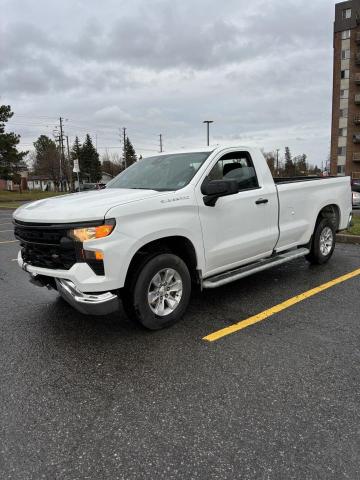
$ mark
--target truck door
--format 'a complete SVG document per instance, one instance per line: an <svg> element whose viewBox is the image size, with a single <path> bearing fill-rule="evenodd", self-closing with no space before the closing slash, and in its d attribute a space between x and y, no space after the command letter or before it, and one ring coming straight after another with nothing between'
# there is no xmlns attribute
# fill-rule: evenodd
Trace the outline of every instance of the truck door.
<svg viewBox="0 0 360 480"><path fill-rule="evenodd" d="M199 200L199 212L202 228L206 262L206 274L214 273L247 263L263 257L270 256L278 238L278 202L275 184L271 182L267 185L261 185L262 179L258 178L249 152L243 151L235 151L222 156L216 163L205 180L237 179L239 187L239 192L229 196L220 197L214 207L204 206L202 194Z"/></svg>

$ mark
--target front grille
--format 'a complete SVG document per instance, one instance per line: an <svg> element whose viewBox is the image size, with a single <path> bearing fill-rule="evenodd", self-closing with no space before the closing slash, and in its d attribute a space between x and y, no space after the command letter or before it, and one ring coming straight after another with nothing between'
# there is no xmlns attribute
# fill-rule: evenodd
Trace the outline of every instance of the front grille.
<svg viewBox="0 0 360 480"><path fill-rule="evenodd" d="M71 238L67 237L67 230L57 226L49 226L38 224L33 224L22 222L15 222L15 228L14 230L15 236L20 242L22 258L24 262L34 266L53 269L63 269L68 270L77 262L77 250L81 249L81 245L75 243Z"/></svg>

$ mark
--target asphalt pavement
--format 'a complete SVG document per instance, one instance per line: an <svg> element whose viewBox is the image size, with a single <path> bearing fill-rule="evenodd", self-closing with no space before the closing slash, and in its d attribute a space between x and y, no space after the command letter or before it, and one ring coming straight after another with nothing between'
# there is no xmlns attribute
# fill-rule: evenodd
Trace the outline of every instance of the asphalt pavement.
<svg viewBox="0 0 360 480"><path fill-rule="evenodd" d="M0 312L1 328L0 357L0 478L4 480L156 479L275 479L352 479L360 477L360 276L345 281L239 332L212 343L202 340L206 335L256 314L305 291L360 268L360 246L339 244L332 259L327 265L316 267L301 259L212 291L194 295L188 312L181 323L161 332L147 332L129 322L122 312L105 317L86 317L76 312L52 291L32 286L15 261L18 247L12 235L10 212L0 209Z"/></svg>

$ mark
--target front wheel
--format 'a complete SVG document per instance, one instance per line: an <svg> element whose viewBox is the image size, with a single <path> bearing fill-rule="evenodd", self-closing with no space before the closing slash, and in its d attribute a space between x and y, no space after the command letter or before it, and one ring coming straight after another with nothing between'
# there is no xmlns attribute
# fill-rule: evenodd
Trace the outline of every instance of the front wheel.
<svg viewBox="0 0 360 480"><path fill-rule="evenodd" d="M136 320L147 329L156 330L168 327L180 320L189 304L191 292L191 277L187 266L182 259L173 254L165 253L167 254L160 254L150 259L135 275L129 283L129 287L124 291L123 300L124 308L130 318Z"/></svg>
<svg viewBox="0 0 360 480"><path fill-rule="evenodd" d="M327 218L323 218L317 225L314 232L311 245L310 253L305 257L309 262L313 264L323 264L327 262L331 257L333 253L335 248L336 238L336 232L335 227L332 221Z"/></svg>

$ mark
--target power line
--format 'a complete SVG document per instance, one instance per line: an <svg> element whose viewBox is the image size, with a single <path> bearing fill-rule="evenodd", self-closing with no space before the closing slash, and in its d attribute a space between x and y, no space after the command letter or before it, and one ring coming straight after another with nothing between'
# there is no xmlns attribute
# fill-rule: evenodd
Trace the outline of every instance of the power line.
<svg viewBox="0 0 360 480"><path fill-rule="evenodd" d="M157 152L159 150L155 148L150 148L146 147L136 146L136 150L149 151L153 152ZM121 145L115 146L108 146L104 145L106 146L98 146L98 149L122 149L122 147ZM20 142L19 147L33 146L33 143L26 143ZM56 137L57 141L59 141L59 137Z"/></svg>
<svg viewBox="0 0 360 480"><path fill-rule="evenodd" d="M47 116L43 116L29 115L19 114L17 113L13 115L17 117L28 118L37 118L52 119L57 120L57 117Z"/></svg>

